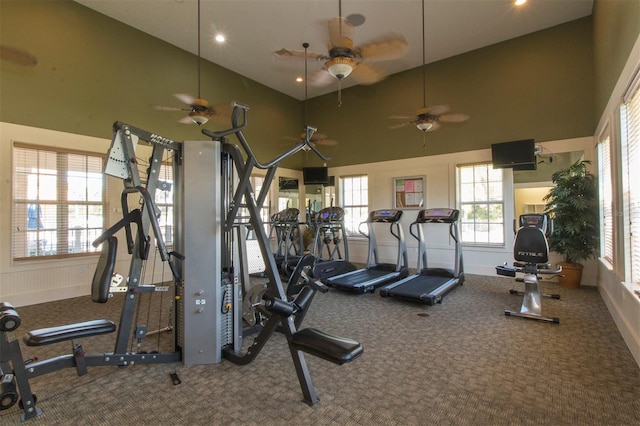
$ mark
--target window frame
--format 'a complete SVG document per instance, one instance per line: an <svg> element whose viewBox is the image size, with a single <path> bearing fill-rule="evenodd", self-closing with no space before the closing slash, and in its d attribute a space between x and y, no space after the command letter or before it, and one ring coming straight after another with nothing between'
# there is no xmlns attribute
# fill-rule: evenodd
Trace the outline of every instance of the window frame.
<svg viewBox="0 0 640 426"><path fill-rule="evenodd" d="M98 255L100 250L92 246L91 242L104 231L108 213L108 184L103 172L106 157L105 153L100 153L13 141L12 145L11 186L11 261L18 262L66 259ZM38 195L34 198L29 196L29 188L18 188L19 182L27 180L18 177L37 176L39 182L41 176L46 176L44 166L35 165L36 173L18 171L19 166L32 167L28 164L18 164L19 150L28 150L35 152L38 158L44 153L53 153L55 157L55 197ZM78 172L73 169L74 164L69 162L69 156L84 156L84 165L99 159L99 170L96 174L101 180L100 200L70 200L68 190L70 186L70 172ZM28 233L35 232L24 224L24 217L17 212L21 210L28 211L30 205L38 206L38 213L42 206L55 206L55 228L41 231L40 224L36 229L36 255L30 256L29 240ZM90 215L89 211L92 206L101 208L100 225L90 224L88 220L80 230L86 236L86 240L74 248L82 251L70 252L71 240L69 233L73 230L69 225L70 206L85 206L88 219ZM55 252L51 254L40 254L40 232L49 232L55 235ZM89 180L94 172L85 172L83 179ZM19 247L18 240L24 238L23 245ZM39 212L37 219L39 224L42 220ZM24 198L18 197L21 190ZM19 237L23 232L25 237Z"/></svg>
<svg viewBox="0 0 640 426"><path fill-rule="evenodd" d="M634 77L623 95L619 110L620 139L622 175L621 189L623 196L623 214L625 219L623 223L624 237L624 245L625 281L633 284L636 288L640 288L640 192L637 185L631 184L638 181L640 172L634 165L634 160L638 160L640 153L640 69L636 69ZM634 210L632 206L633 201L638 204ZM630 112L636 115L629 117ZM632 106L634 110L629 111Z"/></svg>
<svg viewBox="0 0 640 426"><path fill-rule="evenodd" d="M501 248L506 246L506 227L505 188L504 189L505 178L504 169L494 169L491 161L484 162L456 164L456 199L457 207L460 211L459 228L460 226L460 243L465 246L476 247ZM487 198L471 201L463 201L463 184L474 184L474 200L475 198L475 185L483 183L475 181L475 167L481 167L486 168L487 184L492 182L497 183L500 190L500 199L491 199L489 188L486 192ZM502 213L502 218L501 222L492 222L488 213L486 221L479 222L475 219L472 221L465 220L465 205L480 206L486 206L487 213L491 211L491 206L499 206ZM486 225L488 237L488 241L479 241L474 237L479 233L476 229L476 225ZM473 182L462 182L462 169L473 167L473 172L474 178ZM500 241L495 242L491 242L491 226L499 226L501 230L493 232L500 234ZM473 227L474 241L465 240L465 225ZM488 180L493 170L500 174L500 181L494 181Z"/></svg>
<svg viewBox="0 0 640 426"><path fill-rule="evenodd" d="M614 212L613 162L613 148L611 127L607 124L598 139L597 149L599 196L600 230L600 258L604 265L609 269L613 269L615 262L615 238L614 227L615 225Z"/></svg>
<svg viewBox="0 0 640 426"><path fill-rule="evenodd" d="M356 224L355 220L349 221L348 218L352 216L354 209L365 212L364 216L360 214L358 218L367 218L370 210L369 203L369 175L365 173L361 174L339 176L340 207L344 210L344 231L348 237L365 238L365 237L360 231L360 225L363 220L358 220ZM358 190L361 201L366 196L366 203L352 204L348 204L345 202L349 199L353 199L355 197L347 197L345 192L347 187L346 181L352 179L360 179L360 189ZM366 178L366 188L362 188L362 179Z"/></svg>

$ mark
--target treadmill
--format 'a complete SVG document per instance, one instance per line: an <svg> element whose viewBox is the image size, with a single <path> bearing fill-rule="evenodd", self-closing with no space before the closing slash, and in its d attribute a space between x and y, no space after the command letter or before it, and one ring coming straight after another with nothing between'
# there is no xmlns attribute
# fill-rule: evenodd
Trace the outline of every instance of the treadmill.
<svg viewBox="0 0 640 426"><path fill-rule="evenodd" d="M324 280L330 277L341 274L354 271L358 268L349 261L348 246L348 240L344 225L344 211L341 207L331 206L322 209L316 213L312 222L315 230L315 237L313 245L313 254L317 260L312 273L314 278Z"/></svg>
<svg viewBox="0 0 640 426"><path fill-rule="evenodd" d="M391 297L433 305L441 302L444 295L463 283L464 279L463 264L461 246L458 235L458 224L459 210L447 208L422 209L418 214L416 221L410 225L410 234L418 240L418 261L416 274L380 288L380 296L385 297ZM429 268L427 262L427 249L424 229L429 224L449 224L449 233L455 244L454 257L454 269L436 268Z"/></svg>
<svg viewBox="0 0 640 426"><path fill-rule="evenodd" d="M377 210L371 211L366 222L361 222L360 227L366 223L368 230L368 235L359 229L360 233L368 238L368 251L367 264L365 268L333 276L324 280L326 285L342 290L358 293L374 292L376 288L395 280L408 276L408 256L403 233L399 223L402 216L402 210L390 209L392 210ZM389 224L390 231L397 241L398 245L397 260L396 264L380 263L374 229L376 224Z"/></svg>

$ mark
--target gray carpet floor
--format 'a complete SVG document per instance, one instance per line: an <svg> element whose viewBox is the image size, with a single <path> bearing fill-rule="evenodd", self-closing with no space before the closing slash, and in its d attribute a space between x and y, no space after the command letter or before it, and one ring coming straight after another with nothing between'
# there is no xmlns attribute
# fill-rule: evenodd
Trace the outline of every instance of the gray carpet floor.
<svg viewBox="0 0 640 426"><path fill-rule="evenodd" d="M90 369L88 374L78 378L73 370L66 370L32 379L32 389L44 414L27 422L34 425L119 425L123 424L176 425L426 425L640 425L640 370L621 337L596 288L562 289L551 283L542 284L547 292L561 293L561 300L543 300L544 314L561 318L558 325L504 316L503 309L519 309L521 297L509 294L508 289L521 286L509 278L468 275L466 282L444 298L442 304L430 306L382 298L377 294L356 295L335 290L317 295L303 325L361 341L365 349L362 357L340 367L307 354L308 365L320 402L310 407L300 401L302 397L284 335L276 333L253 363L241 367L224 360L221 364L184 367L181 363L131 366L127 368L102 367ZM21 308L22 326L15 332L19 339L26 330L98 318L118 320L120 305L116 297L104 305L91 304L89 296ZM35 348L23 347L25 359L36 355L39 359L70 352L70 342ZM114 335L90 337L82 341L86 352L112 352ZM150 320L149 330L166 325L168 309L156 307L157 300L148 306L141 305L141 319L161 312L163 318ZM138 350L170 349L170 335L151 336ZM0 425L20 424L18 406L0 412ZM173 386L168 374L176 371L183 383Z"/></svg>

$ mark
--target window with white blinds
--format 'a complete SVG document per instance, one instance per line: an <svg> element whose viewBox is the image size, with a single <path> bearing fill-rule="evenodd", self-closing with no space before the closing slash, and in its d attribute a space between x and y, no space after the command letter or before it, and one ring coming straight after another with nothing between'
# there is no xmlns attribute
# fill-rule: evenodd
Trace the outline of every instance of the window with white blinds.
<svg viewBox="0 0 640 426"><path fill-rule="evenodd" d="M613 205L612 182L611 151L611 138L607 129L602 135L598 144L598 169L600 189L600 230L601 258L609 264L609 266L613 266Z"/></svg>
<svg viewBox="0 0 640 426"><path fill-rule="evenodd" d="M634 82L623 98L623 105L621 109L621 137L623 176L623 192L625 199L625 224L626 244L625 248L626 256L626 280L640 285L640 159L640 71L636 76Z"/></svg>
<svg viewBox="0 0 640 426"><path fill-rule="evenodd" d="M13 149L12 210L12 260L24 260L42 258L61 258L98 251L91 243L103 232L106 191L106 182L102 175L104 156L77 151L61 150L53 148L14 143Z"/></svg>
<svg viewBox="0 0 640 426"><path fill-rule="evenodd" d="M344 222L347 235L354 236L362 236L359 231L359 224L367 220L369 212L368 197L368 175L359 175L357 176L348 176L340 178L341 197L341 203L345 213ZM365 228L361 229L366 232Z"/></svg>
<svg viewBox="0 0 640 426"><path fill-rule="evenodd" d="M462 165L457 166L458 205L461 213L460 218L460 236L462 244L479 245L504 245L505 241L504 214L503 169L494 169L492 163L484 163L480 164Z"/></svg>

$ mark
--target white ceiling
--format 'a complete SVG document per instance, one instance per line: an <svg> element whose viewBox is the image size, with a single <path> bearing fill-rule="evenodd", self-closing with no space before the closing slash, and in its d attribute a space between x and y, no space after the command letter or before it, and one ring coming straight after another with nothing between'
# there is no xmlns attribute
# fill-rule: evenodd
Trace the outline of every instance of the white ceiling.
<svg viewBox="0 0 640 426"><path fill-rule="evenodd" d="M304 75L304 60L285 60L274 57L273 52L282 48L302 50L302 42L308 42L310 51L326 53L328 40L327 20L339 15L339 0L201 0L201 56L206 59L294 98L304 100L304 84L294 82L295 78ZM593 7L593 0L529 0L524 7L515 7L512 0L425 0L426 62L429 63L590 15ZM197 54L198 39L197 28L198 0L75 0L79 3L192 53ZM363 24L355 28L354 43L356 47L391 34L401 34L411 47L402 59L375 63L390 74L420 66L422 62L422 37L421 0L344 0L341 5L342 15L361 14L366 18ZM308 96L312 97L336 91L337 81L326 87L308 87ZM212 42L212 37L219 30L227 36L227 42L222 45ZM321 68L322 62L309 61L309 74ZM343 88L353 85L353 81L347 77L342 84Z"/></svg>

